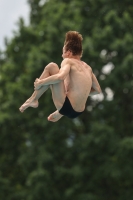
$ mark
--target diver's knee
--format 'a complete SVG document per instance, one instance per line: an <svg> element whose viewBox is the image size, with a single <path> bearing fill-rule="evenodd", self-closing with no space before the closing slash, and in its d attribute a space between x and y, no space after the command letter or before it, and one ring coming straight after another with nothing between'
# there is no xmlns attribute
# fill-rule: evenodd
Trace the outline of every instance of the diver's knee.
<svg viewBox="0 0 133 200"><path fill-rule="evenodd" d="M53 75L59 72L59 68L57 64L53 62L50 63L44 68L49 71L50 75Z"/></svg>
<svg viewBox="0 0 133 200"><path fill-rule="evenodd" d="M46 68L50 68L53 67L51 68L55 67L53 68L58 68L58 65L56 63L52 62L51 62L46 66Z"/></svg>

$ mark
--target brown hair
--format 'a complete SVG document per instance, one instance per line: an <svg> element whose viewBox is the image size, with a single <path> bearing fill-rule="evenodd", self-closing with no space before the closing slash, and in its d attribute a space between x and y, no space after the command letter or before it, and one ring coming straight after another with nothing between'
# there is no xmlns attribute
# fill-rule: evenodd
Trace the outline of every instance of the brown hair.
<svg viewBox="0 0 133 200"><path fill-rule="evenodd" d="M82 48L82 39L83 41L82 35L75 31L68 31L66 34L64 45L65 46L65 50L68 51L68 50L72 52L73 55L78 55L82 56L83 51Z"/></svg>

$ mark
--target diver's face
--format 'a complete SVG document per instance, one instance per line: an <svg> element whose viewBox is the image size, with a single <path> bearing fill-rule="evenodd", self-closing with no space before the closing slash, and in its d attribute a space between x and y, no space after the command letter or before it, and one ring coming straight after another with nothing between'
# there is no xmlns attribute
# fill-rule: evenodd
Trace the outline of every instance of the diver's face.
<svg viewBox="0 0 133 200"><path fill-rule="evenodd" d="M64 46L62 51L62 55L63 59L68 58L68 51L65 50L65 46Z"/></svg>

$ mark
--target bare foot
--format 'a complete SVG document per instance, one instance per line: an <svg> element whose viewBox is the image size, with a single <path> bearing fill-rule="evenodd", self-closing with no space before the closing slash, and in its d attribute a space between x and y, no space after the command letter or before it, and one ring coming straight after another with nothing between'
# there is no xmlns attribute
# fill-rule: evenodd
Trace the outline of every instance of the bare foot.
<svg viewBox="0 0 133 200"><path fill-rule="evenodd" d="M56 110L56 111L48 116L48 121L56 122L57 121L62 117L64 116L60 114L58 110Z"/></svg>
<svg viewBox="0 0 133 200"><path fill-rule="evenodd" d="M23 111L29 107L37 108L38 106L38 100L33 100L29 99L19 108L20 112L25 112Z"/></svg>

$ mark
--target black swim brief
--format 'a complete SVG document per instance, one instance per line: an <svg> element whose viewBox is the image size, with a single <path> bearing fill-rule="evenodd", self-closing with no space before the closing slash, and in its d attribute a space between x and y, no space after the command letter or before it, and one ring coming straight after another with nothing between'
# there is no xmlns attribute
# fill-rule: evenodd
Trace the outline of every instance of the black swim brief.
<svg viewBox="0 0 133 200"><path fill-rule="evenodd" d="M59 113L70 118L75 118L84 112L76 112L73 108L67 96L66 97L66 98L62 108L59 110Z"/></svg>

